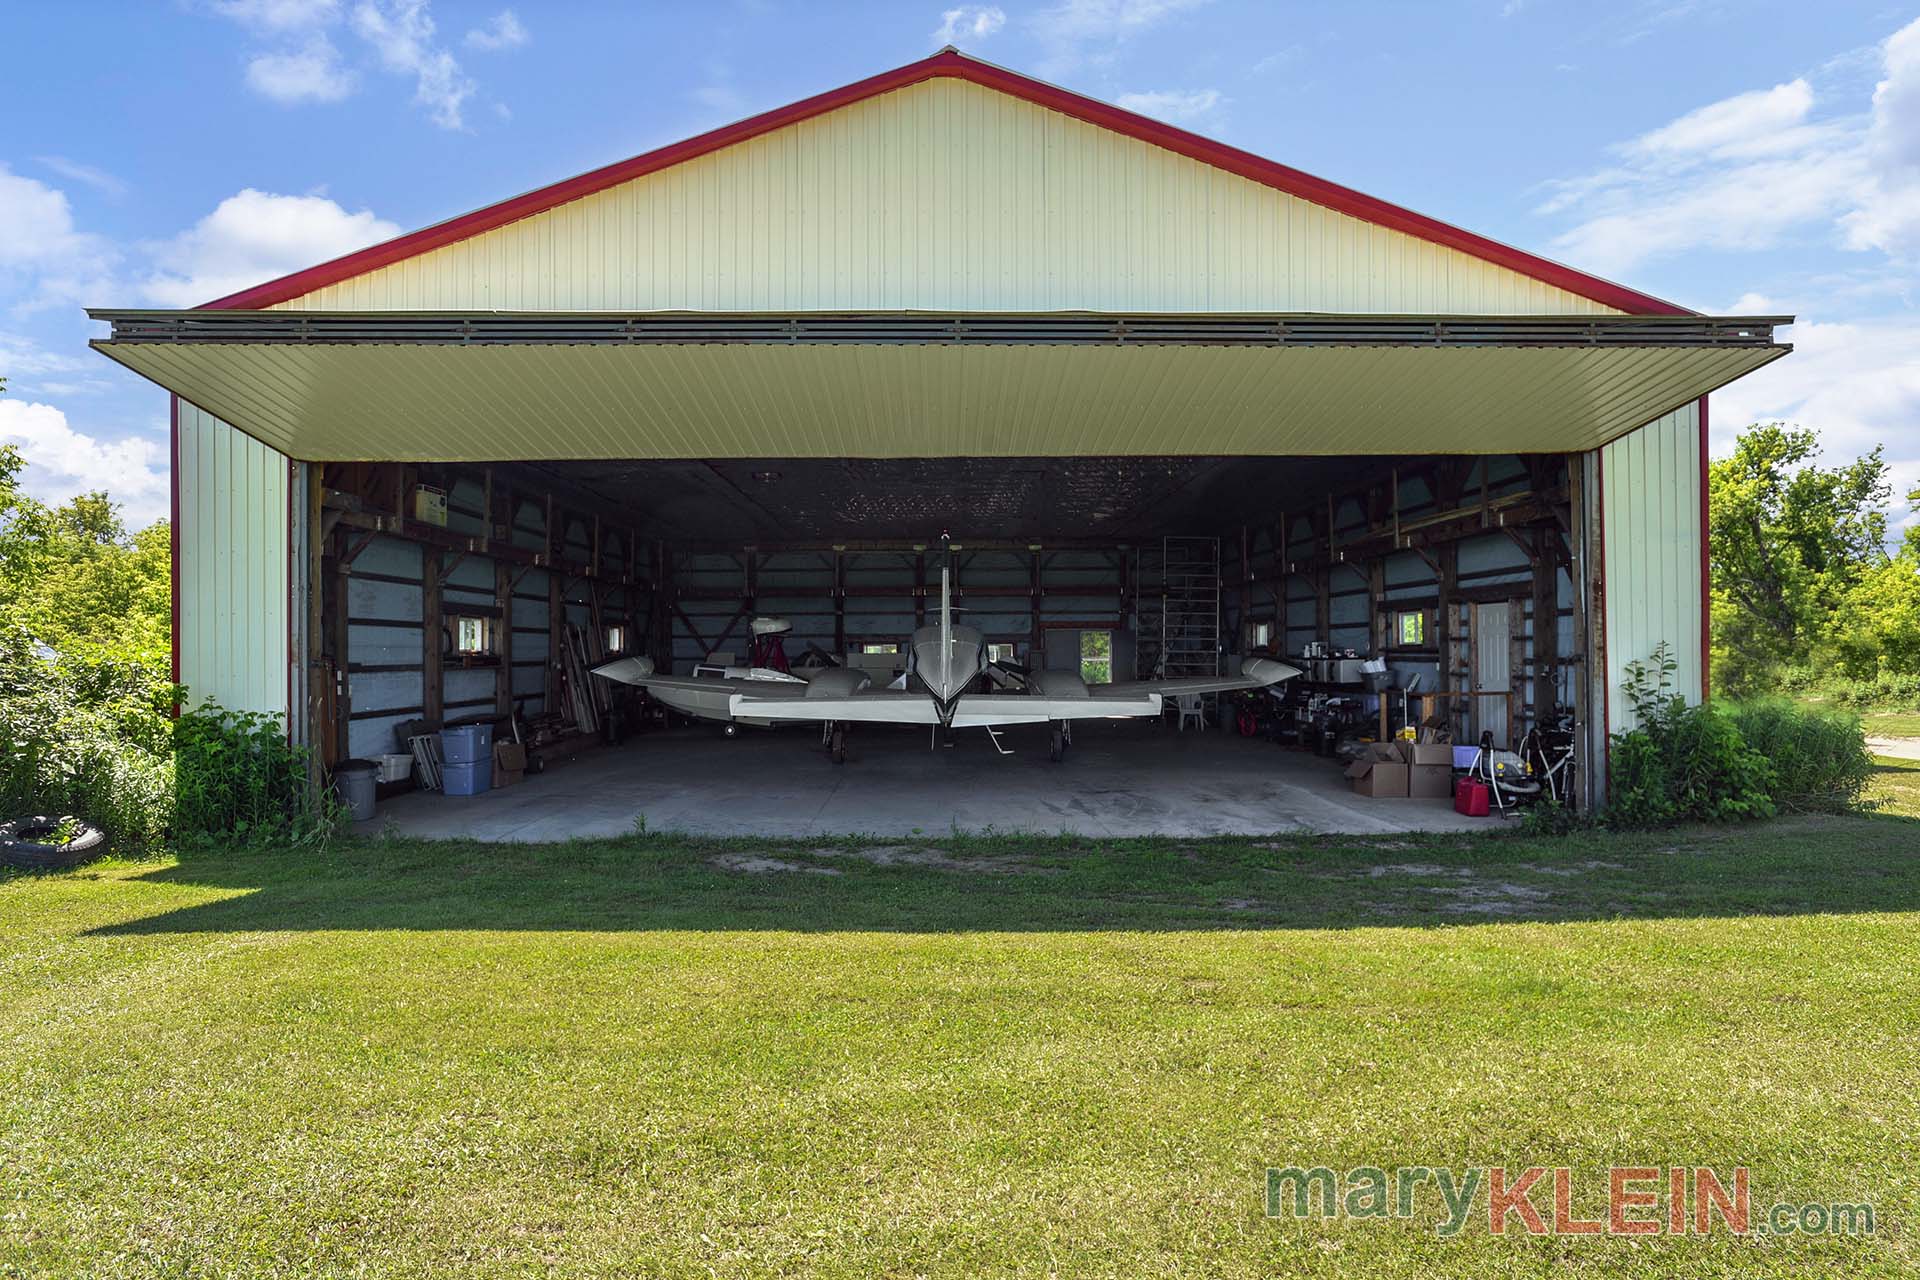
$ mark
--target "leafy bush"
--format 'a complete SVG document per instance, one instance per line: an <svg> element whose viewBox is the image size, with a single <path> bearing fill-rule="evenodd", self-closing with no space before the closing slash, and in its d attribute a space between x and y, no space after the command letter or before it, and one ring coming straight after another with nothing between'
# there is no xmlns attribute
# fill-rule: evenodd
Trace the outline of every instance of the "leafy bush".
<svg viewBox="0 0 1920 1280"><path fill-rule="evenodd" d="M1732 717L1712 705L1689 705L1670 689L1676 664L1663 642L1648 661L1628 664L1625 691L1640 727L1615 735L1610 756L1608 821L1617 826L1646 826L1679 821L1729 822L1774 816L1776 810L1771 794L1776 778L1767 757L1749 745Z"/></svg>
<svg viewBox="0 0 1920 1280"><path fill-rule="evenodd" d="M1862 724L1856 715L1804 708L1781 698L1738 704L1727 714L1749 746L1767 759L1774 775L1769 794L1777 808L1790 812L1841 812L1857 808L1875 766L1865 746Z"/></svg>
<svg viewBox="0 0 1920 1280"><path fill-rule="evenodd" d="M289 745L283 724L277 716L226 710L210 703L182 713L173 726L176 783L174 832L183 839L233 844L265 839L297 844L325 842L338 826L339 806L323 793L316 797L308 787L309 750Z"/></svg>
<svg viewBox="0 0 1920 1280"><path fill-rule="evenodd" d="M1840 680L1827 685L1828 695L1840 705L1862 709L1879 708L1920 708L1920 674L1903 673L1882 669L1872 676Z"/></svg>
<svg viewBox="0 0 1920 1280"><path fill-rule="evenodd" d="M71 814L101 827L112 845L124 850L163 838L171 821L174 772L168 715L175 691L169 679L151 664L85 649L59 654L35 642L21 627L0 628L0 802L9 817L38 813Z"/></svg>

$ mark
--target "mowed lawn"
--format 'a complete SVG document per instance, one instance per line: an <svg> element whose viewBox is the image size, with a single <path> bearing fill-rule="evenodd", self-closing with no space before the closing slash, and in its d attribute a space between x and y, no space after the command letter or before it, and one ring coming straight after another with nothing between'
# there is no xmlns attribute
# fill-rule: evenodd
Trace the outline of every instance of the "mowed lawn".
<svg viewBox="0 0 1920 1280"><path fill-rule="evenodd" d="M1619 836L1099 842L1064 838L754 846L654 837L547 847L365 841L322 852L204 855L0 881L0 1276L1271 1275L1901 1275L1920 1269L1920 820L1889 812L1731 830ZM1407 1221L1276 1222L1263 1215L1266 1167L1571 1165L1580 1216L1600 1216L1609 1164L1749 1166L1756 1210L1777 1201L1872 1202L1872 1238L1536 1238L1488 1233L1484 1185L1470 1226L1448 1239L1431 1184ZM1916 811L1920 767L1888 766L1878 794Z"/></svg>

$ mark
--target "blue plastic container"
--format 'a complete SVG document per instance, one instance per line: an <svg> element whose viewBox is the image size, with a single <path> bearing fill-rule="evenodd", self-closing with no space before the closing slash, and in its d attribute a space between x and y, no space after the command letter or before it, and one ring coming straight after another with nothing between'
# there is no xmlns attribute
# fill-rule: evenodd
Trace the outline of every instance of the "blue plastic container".
<svg viewBox="0 0 1920 1280"><path fill-rule="evenodd" d="M460 726L441 730L440 736L442 760L448 765L486 763L491 767L493 724L487 723Z"/></svg>
<svg viewBox="0 0 1920 1280"><path fill-rule="evenodd" d="M488 760L468 763L445 763L442 768L444 792L456 796L471 796L485 793L491 789L492 761Z"/></svg>

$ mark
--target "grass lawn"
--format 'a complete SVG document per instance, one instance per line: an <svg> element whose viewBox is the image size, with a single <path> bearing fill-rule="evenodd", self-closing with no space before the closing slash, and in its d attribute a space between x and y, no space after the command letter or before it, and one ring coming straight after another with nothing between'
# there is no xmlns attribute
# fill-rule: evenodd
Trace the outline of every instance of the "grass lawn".
<svg viewBox="0 0 1920 1280"><path fill-rule="evenodd" d="M1870 736L1889 738L1920 738L1920 712L1869 712L1862 714L1862 724Z"/></svg>
<svg viewBox="0 0 1920 1280"><path fill-rule="evenodd" d="M1173 841L977 840L906 846L717 844L662 837L544 847L362 841L320 855L249 851L0 879L0 1276L897 1275L1912 1275L1920 1264L1920 820L1889 812L1735 830L1541 840L1461 838ZM1750 1166L1755 1210L1779 1201L1872 1201L1879 1231L1869 1239L1492 1236L1484 1186L1467 1230L1447 1239L1431 1183L1409 1219L1298 1223L1263 1216L1264 1169L1284 1165L1572 1166L1580 1216L1600 1216L1609 1164ZM1882 797L1920 801L1920 766L1892 766L1876 782Z"/></svg>

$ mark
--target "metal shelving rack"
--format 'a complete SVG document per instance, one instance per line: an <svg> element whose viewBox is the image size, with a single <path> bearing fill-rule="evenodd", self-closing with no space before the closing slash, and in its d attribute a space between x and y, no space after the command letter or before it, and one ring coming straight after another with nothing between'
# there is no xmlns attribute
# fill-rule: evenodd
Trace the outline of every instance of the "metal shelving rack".
<svg viewBox="0 0 1920 1280"><path fill-rule="evenodd" d="M1135 580L1137 625L1136 679L1220 675L1221 646L1220 615L1220 540L1216 537L1169 537L1163 537L1158 548L1141 548Z"/></svg>

